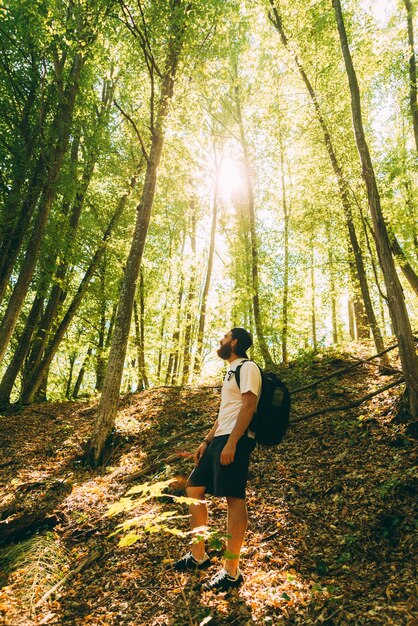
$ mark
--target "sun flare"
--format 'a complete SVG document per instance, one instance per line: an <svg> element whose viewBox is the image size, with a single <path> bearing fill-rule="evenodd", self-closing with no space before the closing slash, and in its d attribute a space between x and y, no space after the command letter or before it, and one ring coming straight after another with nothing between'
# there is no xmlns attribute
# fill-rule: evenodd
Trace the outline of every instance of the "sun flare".
<svg viewBox="0 0 418 626"><path fill-rule="evenodd" d="M219 179L219 188L221 195L228 198L240 191L244 185L244 179L242 167L238 162L230 157L224 157L220 168Z"/></svg>

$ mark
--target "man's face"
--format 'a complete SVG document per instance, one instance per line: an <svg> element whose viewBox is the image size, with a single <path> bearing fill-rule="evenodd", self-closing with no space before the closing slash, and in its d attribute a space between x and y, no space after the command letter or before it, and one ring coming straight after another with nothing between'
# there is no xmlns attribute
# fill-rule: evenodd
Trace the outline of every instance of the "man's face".
<svg viewBox="0 0 418 626"><path fill-rule="evenodd" d="M234 340L230 331L224 335L224 336L220 341L220 347L217 351L218 356L223 359L226 360L230 358L232 354L233 350L233 346L231 345Z"/></svg>

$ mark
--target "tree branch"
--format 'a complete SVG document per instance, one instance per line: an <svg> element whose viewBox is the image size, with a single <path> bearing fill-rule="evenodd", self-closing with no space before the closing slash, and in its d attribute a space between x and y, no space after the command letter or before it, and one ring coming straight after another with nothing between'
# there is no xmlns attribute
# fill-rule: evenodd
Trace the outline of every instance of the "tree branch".
<svg viewBox="0 0 418 626"><path fill-rule="evenodd" d="M132 126L136 134L141 147L142 152L147 163L149 162L149 158L146 150L141 136L137 126L131 116L123 110L121 106L118 104L116 100L113 100L114 104L118 110L119 110L122 115Z"/></svg>
<svg viewBox="0 0 418 626"><path fill-rule="evenodd" d="M404 378L401 378L364 396L346 405L338 406L331 406L311 412L307 414L300 416L296 416L291 419L290 424L296 423L311 417L330 412L344 411L349 409L358 407L360 405L371 398L384 392L400 384L404 383Z"/></svg>
<svg viewBox="0 0 418 626"><path fill-rule="evenodd" d="M369 359L361 360L345 368L336 371L305 386L295 389L290 392L292 396L314 387L322 382L326 381L336 376L347 372L357 367L362 364L366 363L375 359L398 347L398 342L383 351L368 358ZM416 343L418 340L418 338L414 337Z"/></svg>

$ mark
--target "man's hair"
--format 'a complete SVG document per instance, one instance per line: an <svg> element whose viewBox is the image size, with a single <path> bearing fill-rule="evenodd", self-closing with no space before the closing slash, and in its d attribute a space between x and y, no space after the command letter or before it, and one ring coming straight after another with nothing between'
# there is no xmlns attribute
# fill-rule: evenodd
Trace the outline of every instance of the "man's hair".
<svg viewBox="0 0 418 626"><path fill-rule="evenodd" d="M239 357L243 357L247 358L246 351L253 345L253 340L251 334L243 328L237 327L230 330L232 338L237 340L236 346L234 350Z"/></svg>

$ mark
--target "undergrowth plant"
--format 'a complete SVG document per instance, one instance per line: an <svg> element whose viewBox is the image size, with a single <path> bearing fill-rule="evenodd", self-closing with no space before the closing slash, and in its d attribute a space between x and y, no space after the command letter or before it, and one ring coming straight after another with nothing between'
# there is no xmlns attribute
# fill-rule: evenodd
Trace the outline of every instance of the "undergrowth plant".
<svg viewBox="0 0 418 626"><path fill-rule="evenodd" d="M188 517L175 509L161 510L160 502L156 506L155 501L167 502L168 499L177 504L196 504L196 499L166 493L174 479L170 479L162 481L144 483L130 489L125 496L109 507L106 515L110 517L131 511L140 511L136 515L118 524L115 530L110 536L114 536L121 533L123 534L119 541L119 546L124 547L133 545L147 535L161 533L166 559L162 560L167 564L172 563L170 547L166 540L167 534L173 535L185 538L190 537L190 543L205 540L211 548L218 550L222 549L223 539L228 536L220 533L216 530L210 530L205 526L186 531L179 528L176 524L178 520ZM178 586L186 612L189 626L202 626L208 622L207 618L196 621L192 613L192 598L187 596L179 578L178 579ZM227 551L223 553L225 558L236 558ZM172 571L178 577L177 572Z"/></svg>
<svg viewBox="0 0 418 626"><path fill-rule="evenodd" d="M69 553L52 531L40 534L36 534L30 538L15 545L10 546L0 551L0 569L3 576L19 576L19 594L22 601L28 605L31 615L35 616L37 600L57 583L69 569L71 560Z"/></svg>
<svg viewBox="0 0 418 626"><path fill-rule="evenodd" d="M167 502L167 498L178 504L196 504L196 499L166 493L174 479L170 479L162 481L144 483L130 489L125 496L110 506L106 514L109 518L129 511L142 509L138 514L118 524L115 530L110 536L114 536L123 532L123 535L119 541L119 546L123 547L133 545L146 535L158 533L169 534L184 538L190 537L190 544L203 540L207 541L209 546L216 550L221 550L223 541L228 536L216 530L210 530L205 526L186 531L179 528L176 524L179 519L189 518L188 514L182 514L176 509L162 511L160 505L154 504L157 499ZM228 553L223 554L228 559Z"/></svg>

